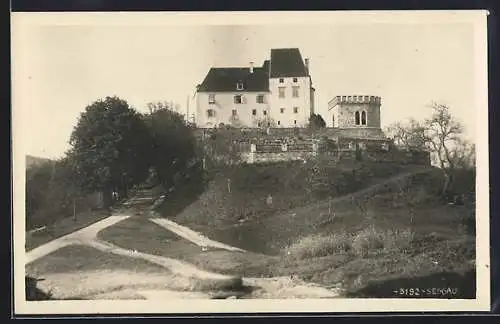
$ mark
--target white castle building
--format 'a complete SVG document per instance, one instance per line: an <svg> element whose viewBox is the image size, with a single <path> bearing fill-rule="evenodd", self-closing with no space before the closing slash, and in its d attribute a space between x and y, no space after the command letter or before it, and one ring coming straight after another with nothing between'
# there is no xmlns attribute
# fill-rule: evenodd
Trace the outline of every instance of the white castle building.
<svg viewBox="0 0 500 324"><path fill-rule="evenodd" d="M314 113L314 90L309 70L309 59L303 59L298 48L285 48L281 49L271 49L270 60L265 60L261 67L255 67L251 61L248 67L212 67L208 72L202 83L197 86L195 124L200 128L212 128L222 124L237 127L272 127L279 128L304 127L308 124L310 115Z"/></svg>

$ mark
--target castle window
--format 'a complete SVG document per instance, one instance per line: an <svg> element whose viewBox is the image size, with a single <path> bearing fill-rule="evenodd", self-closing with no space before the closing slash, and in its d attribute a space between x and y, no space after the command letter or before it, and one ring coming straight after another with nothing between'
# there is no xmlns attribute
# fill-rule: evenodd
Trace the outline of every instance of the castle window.
<svg viewBox="0 0 500 324"><path fill-rule="evenodd" d="M262 104L264 103L264 95L257 95L256 100L257 103Z"/></svg>
<svg viewBox="0 0 500 324"><path fill-rule="evenodd" d="M360 115L359 111L356 111L355 114L355 125L360 125Z"/></svg>
<svg viewBox="0 0 500 324"><path fill-rule="evenodd" d="M243 83L242 82L238 82L236 86L237 90L243 90Z"/></svg>
<svg viewBox="0 0 500 324"><path fill-rule="evenodd" d="M267 111L265 110L263 110L263 115L267 115Z"/></svg>
<svg viewBox="0 0 500 324"><path fill-rule="evenodd" d="M232 116L236 116L237 115L237 111L238 110L234 109L232 111Z"/></svg>
<svg viewBox="0 0 500 324"><path fill-rule="evenodd" d="M283 114L285 110L285 108L280 108L280 113Z"/></svg>
<svg viewBox="0 0 500 324"><path fill-rule="evenodd" d="M207 117L211 118L215 116L215 111L212 109L208 109L207 112Z"/></svg>
<svg viewBox="0 0 500 324"><path fill-rule="evenodd" d="M280 87L278 88L279 92L279 98L285 98L285 87Z"/></svg>
<svg viewBox="0 0 500 324"><path fill-rule="evenodd" d="M254 117L257 113L257 110L255 109L252 110L252 114Z"/></svg>
<svg viewBox="0 0 500 324"><path fill-rule="evenodd" d="M295 114L298 113L298 109L300 109L298 107L294 107L293 110L293 111Z"/></svg>
<svg viewBox="0 0 500 324"><path fill-rule="evenodd" d="M298 86L294 86L293 88L292 86L292 96L296 98L297 97L299 97L299 88Z"/></svg>
<svg viewBox="0 0 500 324"><path fill-rule="evenodd" d="M235 95L234 98L234 103L237 104L241 104L242 102L242 96L240 95Z"/></svg>
<svg viewBox="0 0 500 324"><path fill-rule="evenodd" d="M279 81L279 83L284 83L284 79L282 78L280 78Z"/></svg>
<svg viewBox="0 0 500 324"><path fill-rule="evenodd" d="M298 124L297 123L296 119L295 121L294 119L294 125Z"/></svg>
<svg viewBox="0 0 500 324"><path fill-rule="evenodd" d="M364 110L361 114L361 123L362 125L366 125L367 123L366 117L366 113Z"/></svg>
<svg viewBox="0 0 500 324"><path fill-rule="evenodd" d="M280 121L277 121L277 125L280 125Z"/></svg>
<svg viewBox="0 0 500 324"><path fill-rule="evenodd" d="M215 94L209 94L208 100L209 104L215 104Z"/></svg>
<svg viewBox="0 0 500 324"><path fill-rule="evenodd" d="M293 78L293 82L295 83L299 81L298 80L295 76L295 78Z"/></svg>

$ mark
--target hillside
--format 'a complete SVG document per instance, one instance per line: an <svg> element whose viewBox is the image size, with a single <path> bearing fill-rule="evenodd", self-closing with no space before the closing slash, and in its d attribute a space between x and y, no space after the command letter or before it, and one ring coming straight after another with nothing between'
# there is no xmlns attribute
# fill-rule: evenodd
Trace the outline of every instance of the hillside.
<svg viewBox="0 0 500 324"><path fill-rule="evenodd" d="M334 182L350 184L337 187L329 193L332 199L324 198L324 192L315 190L318 181L311 181L311 165L295 165L249 166L218 173L197 200L178 213L169 212L168 201L158 210L162 215L198 231L215 240L247 250L246 254L221 251L211 251L199 254L185 254L183 258L201 267L225 273L252 276L294 276L327 286L342 285L352 296L390 297L393 289L417 284L459 286L462 298L473 298L475 281L474 273L475 246L474 229L475 209L473 205L451 205L444 202L437 196L443 179L440 170L426 167L356 164L322 167L328 170ZM360 180L352 176L353 170L362 176ZM231 193L227 187L227 178L231 179ZM267 204L266 199L271 194L273 198L271 204Z"/></svg>
<svg viewBox="0 0 500 324"><path fill-rule="evenodd" d="M208 232L223 241L228 240L228 244L236 245L252 251L274 254L282 248L283 244L267 244L263 237L265 230L253 230L254 226L260 227L268 222L274 222L277 218L289 221L294 218L278 215L287 215L299 212L300 208L294 211L295 208L302 207L309 209L320 203L327 201L329 197L339 197L358 191L396 176L417 170L428 170L420 166L404 166L393 164L374 164L358 162L351 162L334 166L310 163L306 164L290 162L286 163L263 165L244 165L219 171L212 175L204 191L197 199L182 210L172 208L171 204L178 201L175 194L157 211L163 216L202 232ZM294 226L283 224L285 228L272 235L276 236L298 226L300 220L294 220ZM309 222L316 215L308 215L302 221ZM189 195L185 192L178 192L185 199ZM260 243L267 245L259 247Z"/></svg>

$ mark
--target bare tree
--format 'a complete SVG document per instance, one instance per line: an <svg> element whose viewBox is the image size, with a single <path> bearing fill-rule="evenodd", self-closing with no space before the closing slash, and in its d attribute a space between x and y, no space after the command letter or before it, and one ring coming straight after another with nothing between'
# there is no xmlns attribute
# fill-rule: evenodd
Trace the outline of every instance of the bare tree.
<svg viewBox="0 0 500 324"><path fill-rule="evenodd" d="M395 144L400 147L407 149L424 150L428 149L428 143L426 135L426 127L423 123L418 121L411 117L406 123L398 122L391 125L386 129L386 133L393 139Z"/></svg>
<svg viewBox="0 0 500 324"><path fill-rule="evenodd" d="M433 112L429 119L425 119L426 135L426 140L433 152L435 158L443 170L448 169L452 170L456 167L452 151L455 146L461 143L462 136L464 132L464 126L451 115L449 107L442 104L432 103L431 106Z"/></svg>
<svg viewBox="0 0 500 324"><path fill-rule="evenodd" d="M475 167L475 146L464 138L464 126L457 120L452 115L448 106L443 104L433 103L430 106L432 110L431 115L421 122L411 118L407 123L395 123L387 128L387 134L394 139L394 144L408 149L427 150L431 152L431 156L436 164L444 171L445 179L442 190L442 194L447 194L452 184L455 171L457 168L464 169Z"/></svg>

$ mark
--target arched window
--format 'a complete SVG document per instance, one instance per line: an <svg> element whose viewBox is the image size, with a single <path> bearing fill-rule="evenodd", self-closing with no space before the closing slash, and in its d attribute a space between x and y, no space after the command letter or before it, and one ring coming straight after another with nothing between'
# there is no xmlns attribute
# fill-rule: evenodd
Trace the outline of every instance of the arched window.
<svg viewBox="0 0 500 324"><path fill-rule="evenodd" d="M367 123L366 117L366 113L364 110L361 115L361 123L362 125L366 125Z"/></svg>
<svg viewBox="0 0 500 324"><path fill-rule="evenodd" d="M355 123L356 125L360 125L360 116L359 111L356 111L355 114Z"/></svg>

